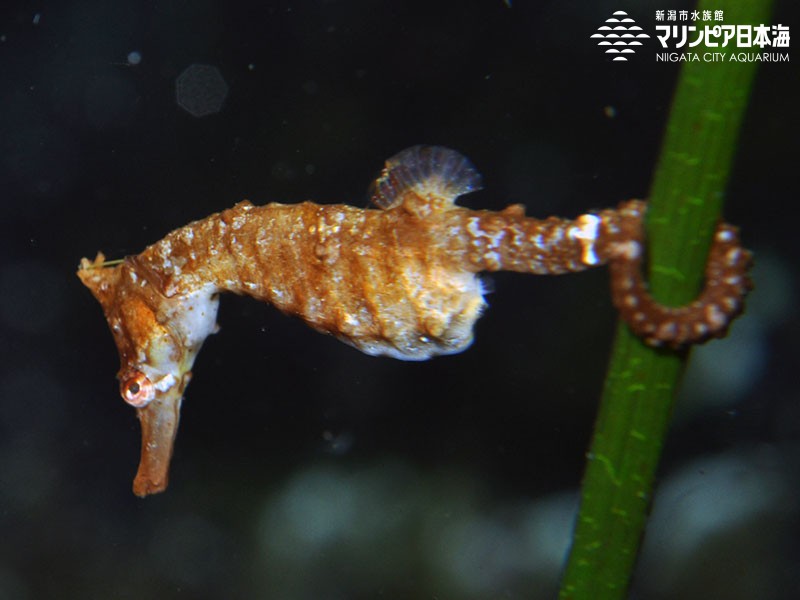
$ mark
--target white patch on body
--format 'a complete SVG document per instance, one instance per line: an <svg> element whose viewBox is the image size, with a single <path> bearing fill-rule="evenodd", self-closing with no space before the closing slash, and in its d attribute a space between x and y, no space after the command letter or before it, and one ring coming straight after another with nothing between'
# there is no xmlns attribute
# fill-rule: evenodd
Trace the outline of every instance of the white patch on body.
<svg viewBox="0 0 800 600"><path fill-rule="evenodd" d="M180 336L187 348L199 347L208 336L216 331L216 319L219 301L214 287L209 285L186 295L171 298L163 310L167 322L171 323L173 328Z"/></svg>
<svg viewBox="0 0 800 600"><path fill-rule="evenodd" d="M734 236L732 231L725 229L721 229L723 230L718 231L716 237L717 241L722 242L729 242L733 240Z"/></svg>
<svg viewBox="0 0 800 600"><path fill-rule="evenodd" d="M172 373L168 373L168 374L155 381L153 385L155 389L162 392L166 391L173 386L176 382L176 380Z"/></svg>
<svg viewBox="0 0 800 600"><path fill-rule="evenodd" d="M597 265L600 261L595 252L594 248L601 219L595 215L581 215L577 220L578 225L570 230L570 235L581 243L582 251L582 262L587 265Z"/></svg>

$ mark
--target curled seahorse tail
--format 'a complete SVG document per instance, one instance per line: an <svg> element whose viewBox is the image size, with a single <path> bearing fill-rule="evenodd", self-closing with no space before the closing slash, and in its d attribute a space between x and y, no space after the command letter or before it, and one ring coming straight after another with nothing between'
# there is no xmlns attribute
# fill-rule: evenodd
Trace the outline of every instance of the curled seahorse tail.
<svg viewBox="0 0 800 600"><path fill-rule="evenodd" d="M706 267L704 288L696 300L686 306L672 307L659 304L648 291L641 272L642 255L640 242L634 240L619 243L616 248L616 256L611 259L610 266L612 299L620 314L635 334L643 338L648 345L676 348L726 336L731 321L743 311L745 295L753 288L748 273L752 260L751 253L741 247L737 229L727 224L720 224L716 231Z"/></svg>

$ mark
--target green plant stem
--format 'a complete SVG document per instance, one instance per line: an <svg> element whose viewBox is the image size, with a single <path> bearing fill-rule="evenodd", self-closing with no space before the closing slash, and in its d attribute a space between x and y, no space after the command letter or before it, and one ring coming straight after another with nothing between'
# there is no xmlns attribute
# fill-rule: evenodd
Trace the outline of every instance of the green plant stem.
<svg viewBox="0 0 800 600"><path fill-rule="evenodd" d="M671 416L675 393L689 353L650 349L619 324L582 485L581 506L560 593L561 599L622 599L626 597L652 497L654 477ZM727 53L722 62L692 62L682 65L656 173L652 184L647 219L650 289L656 299L667 305L683 305L695 298L701 288L706 260L716 222L720 217L724 192L757 63L728 61L731 48L714 48L709 51ZM700 1L697 10L723 10L726 24L769 24L770 0ZM685 51L706 52L702 45Z"/></svg>

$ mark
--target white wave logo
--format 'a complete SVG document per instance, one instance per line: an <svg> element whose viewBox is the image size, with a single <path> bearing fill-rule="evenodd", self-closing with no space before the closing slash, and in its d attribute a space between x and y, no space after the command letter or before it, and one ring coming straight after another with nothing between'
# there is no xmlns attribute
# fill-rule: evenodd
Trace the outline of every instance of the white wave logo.
<svg viewBox="0 0 800 600"><path fill-rule="evenodd" d="M605 21L606 24L599 27L596 33L591 36L592 39L599 39L598 46L607 47L605 53L613 56L613 61L627 61L626 55L635 54L635 46L642 46L641 39L649 39L649 35L643 32L642 28L635 24L634 19L630 18L625 11L617 11Z"/></svg>

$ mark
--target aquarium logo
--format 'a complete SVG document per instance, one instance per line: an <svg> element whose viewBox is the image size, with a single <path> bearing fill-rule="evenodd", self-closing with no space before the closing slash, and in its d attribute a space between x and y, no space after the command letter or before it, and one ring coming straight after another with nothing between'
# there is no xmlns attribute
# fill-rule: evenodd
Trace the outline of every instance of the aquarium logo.
<svg viewBox="0 0 800 600"><path fill-rule="evenodd" d="M635 55L635 49L643 45L641 40L650 38L625 11L615 11L612 16L605 20L605 24L599 27L596 33L592 35L590 39L598 39L597 45L605 49L605 54L612 56L612 61L627 61L629 56Z"/></svg>

